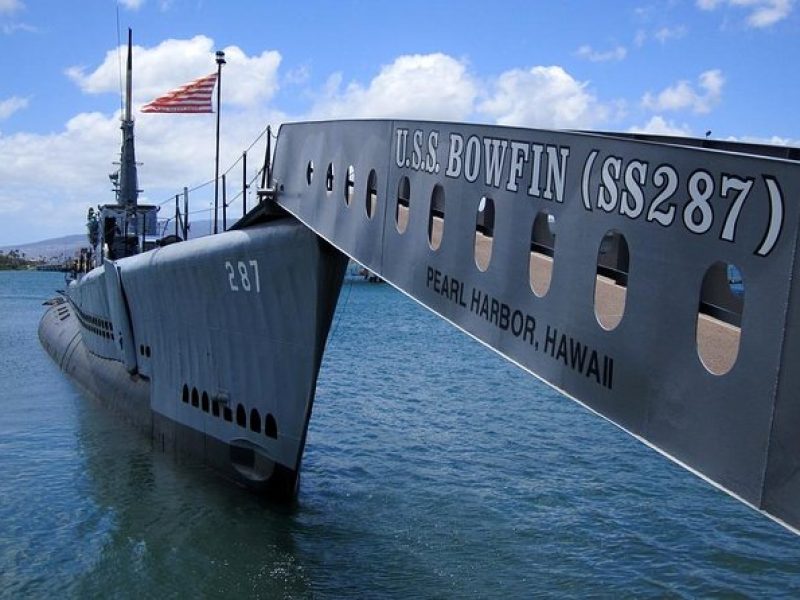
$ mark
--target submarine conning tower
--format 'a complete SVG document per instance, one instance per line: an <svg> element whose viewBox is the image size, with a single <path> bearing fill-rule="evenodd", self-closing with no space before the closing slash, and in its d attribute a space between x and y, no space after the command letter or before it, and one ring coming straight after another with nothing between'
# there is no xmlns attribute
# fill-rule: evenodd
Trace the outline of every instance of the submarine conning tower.
<svg viewBox="0 0 800 600"><path fill-rule="evenodd" d="M132 31L128 29L128 48L126 72L126 89L124 113L121 127L123 139L122 143L117 198L118 203L128 209L136 209L138 197L138 179L134 143L134 125L132 114Z"/></svg>
<svg viewBox="0 0 800 600"><path fill-rule="evenodd" d="M147 240L147 236L157 236L157 206L139 205L138 200L139 189L134 139L134 123L132 113L132 33L129 28L126 73L126 85L125 102L121 125L122 139L119 170L109 176L114 186L116 203L101 206L99 211L100 215L100 226L99 247L96 252L96 256L112 260L134 255L151 248L156 243Z"/></svg>

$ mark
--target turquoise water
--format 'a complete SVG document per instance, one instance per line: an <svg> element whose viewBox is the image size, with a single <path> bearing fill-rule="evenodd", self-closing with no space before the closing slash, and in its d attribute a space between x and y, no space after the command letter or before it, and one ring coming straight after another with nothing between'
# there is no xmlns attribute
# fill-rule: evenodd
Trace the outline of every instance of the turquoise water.
<svg viewBox="0 0 800 600"><path fill-rule="evenodd" d="M0 597L185 597L214 596L280 598L429 598L565 596L683 596L736 595L796 598L800 592L800 539L657 455L608 423L566 399L386 286L351 282L345 286L320 377L297 506L278 508L220 479L199 464L163 453L104 409L83 398L40 348L36 334L42 301L63 284L60 273L0 273Z"/></svg>

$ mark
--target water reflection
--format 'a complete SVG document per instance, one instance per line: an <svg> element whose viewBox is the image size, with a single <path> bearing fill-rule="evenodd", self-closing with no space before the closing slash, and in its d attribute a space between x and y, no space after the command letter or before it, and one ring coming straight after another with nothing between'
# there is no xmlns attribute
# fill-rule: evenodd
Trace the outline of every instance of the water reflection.
<svg viewBox="0 0 800 600"><path fill-rule="evenodd" d="M163 453L113 413L78 394L39 347L36 333L41 300L7 301L0 277L0 339L14 347L0 358L0 597L210 596L279 597L527 597L539 594L623 596L800 595L800 545L797 538L652 452L628 436L550 390L386 286L362 284L344 290L322 368L298 503L287 511L223 481L196 462ZM34 299L58 286L56 280L27 294Z"/></svg>
<svg viewBox="0 0 800 600"><path fill-rule="evenodd" d="M162 452L111 411L85 399L78 408L77 448L83 458L88 482L88 497L105 529L99 533L105 540L90 569L78 577L72 591L79 597L101 597L124 590L124 595L154 595L213 596L221 593L265 597L302 597L310 594L309 583L295 548L295 510L278 507L223 480L194 459Z"/></svg>

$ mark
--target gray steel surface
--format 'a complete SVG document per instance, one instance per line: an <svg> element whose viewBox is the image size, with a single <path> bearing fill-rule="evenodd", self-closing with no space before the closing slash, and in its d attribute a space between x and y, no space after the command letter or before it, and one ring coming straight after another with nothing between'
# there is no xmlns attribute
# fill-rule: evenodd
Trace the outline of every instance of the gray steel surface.
<svg viewBox="0 0 800 600"><path fill-rule="evenodd" d="M800 412L797 364L800 353L796 266L800 164L791 160L750 153L759 147L727 144L721 149L586 134L432 122L357 121L289 124L281 127L273 166L277 203L336 247L478 340L711 482L797 531L800 526ZM533 224L541 212L551 222L554 240L549 256L531 253ZM549 265L551 279L546 294L532 291L531 264ZM744 302L719 275L734 264L744 281ZM620 318L604 305L603 295L625 301ZM486 197L495 209L490 230L486 228ZM604 246L615 248L609 280ZM713 355L728 352L727 363Z"/></svg>
<svg viewBox="0 0 800 600"><path fill-rule="evenodd" d="M68 286L66 300L50 309L41 319L39 335L43 345L62 369L91 396L120 410L164 447L188 450L237 481L283 496L294 495L324 346L348 259L295 220L286 216L263 224L171 245L116 261L108 261Z"/></svg>

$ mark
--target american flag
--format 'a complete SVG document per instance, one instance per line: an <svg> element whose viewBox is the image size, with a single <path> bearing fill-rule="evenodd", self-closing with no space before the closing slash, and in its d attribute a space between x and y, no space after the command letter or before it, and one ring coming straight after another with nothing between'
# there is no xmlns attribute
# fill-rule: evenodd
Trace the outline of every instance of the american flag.
<svg viewBox="0 0 800 600"><path fill-rule="evenodd" d="M189 83L167 93L144 105L140 110L144 113L213 113L211 98L217 78L217 73L212 73Z"/></svg>

